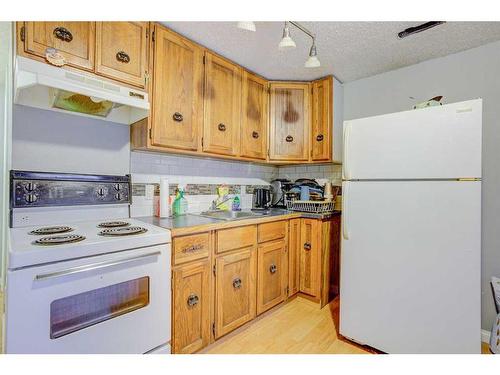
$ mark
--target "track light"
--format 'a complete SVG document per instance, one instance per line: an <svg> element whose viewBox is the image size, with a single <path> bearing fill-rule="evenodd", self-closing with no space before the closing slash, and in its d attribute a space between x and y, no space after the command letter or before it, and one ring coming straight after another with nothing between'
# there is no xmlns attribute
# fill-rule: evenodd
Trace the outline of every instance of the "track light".
<svg viewBox="0 0 500 375"><path fill-rule="evenodd" d="M313 39L313 43L310 49L309 56L304 65L307 68L313 68L320 67L320 62L318 58L317 57L317 52L315 43L315 39Z"/></svg>
<svg viewBox="0 0 500 375"><path fill-rule="evenodd" d="M285 26L284 26L282 38L279 44L279 48L280 50L284 50L294 48L296 47L296 43L293 40L290 35L290 32L287 21L285 21Z"/></svg>
<svg viewBox="0 0 500 375"><path fill-rule="evenodd" d="M254 32L256 31L256 27L254 22L250 21L242 21L237 23L237 27L241 29Z"/></svg>

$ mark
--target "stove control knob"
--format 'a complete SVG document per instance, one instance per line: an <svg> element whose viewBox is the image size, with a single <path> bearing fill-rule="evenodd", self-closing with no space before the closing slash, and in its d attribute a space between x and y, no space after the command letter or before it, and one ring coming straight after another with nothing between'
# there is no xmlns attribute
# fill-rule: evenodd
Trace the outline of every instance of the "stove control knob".
<svg viewBox="0 0 500 375"><path fill-rule="evenodd" d="M27 194L25 197L26 202L29 203L33 203L37 201L38 197L34 194Z"/></svg>
<svg viewBox="0 0 500 375"><path fill-rule="evenodd" d="M30 192L36 189L37 185L33 182L29 182L25 184L25 190L28 192Z"/></svg>
<svg viewBox="0 0 500 375"><path fill-rule="evenodd" d="M101 187L101 189L100 187L97 191L97 195L101 197L102 197L106 194L106 190L105 189Z"/></svg>
<svg viewBox="0 0 500 375"><path fill-rule="evenodd" d="M114 187L116 191L121 191L122 189L122 188L121 184L115 184Z"/></svg>
<svg viewBox="0 0 500 375"><path fill-rule="evenodd" d="M115 195L115 199L118 200L122 200L123 198L123 194L121 193L116 193Z"/></svg>

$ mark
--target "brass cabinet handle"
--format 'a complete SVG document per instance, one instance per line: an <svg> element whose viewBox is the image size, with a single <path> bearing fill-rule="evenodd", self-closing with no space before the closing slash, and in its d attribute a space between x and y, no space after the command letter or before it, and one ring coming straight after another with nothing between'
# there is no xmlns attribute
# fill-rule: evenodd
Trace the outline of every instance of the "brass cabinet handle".
<svg viewBox="0 0 500 375"><path fill-rule="evenodd" d="M173 115L173 120L178 122L182 122L183 120L183 115L181 113L177 112L176 111Z"/></svg>
<svg viewBox="0 0 500 375"><path fill-rule="evenodd" d="M221 131L225 131L226 129L226 125L222 123L221 122L218 126L218 130Z"/></svg>
<svg viewBox="0 0 500 375"><path fill-rule="evenodd" d="M73 40L73 36L71 32L67 29L63 27L56 27L53 31L54 36L59 39L66 42L70 42Z"/></svg>
<svg viewBox="0 0 500 375"><path fill-rule="evenodd" d="M311 251L311 243L309 242L305 242L304 245L304 249L309 251L310 249Z"/></svg>
<svg viewBox="0 0 500 375"><path fill-rule="evenodd" d="M289 135L285 138L286 142L293 142L293 137L290 135Z"/></svg>
<svg viewBox="0 0 500 375"><path fill-rule="evenodd" d="M233 284L233 288L237 289L241 288L242 284L242 280L239 278L235 278L233 281L232 286Z"/></svg>
<svg viewBox="0 0 500 375"><path fill-rule="evenodd" d="M259 133L257 131L253 131L252 134L252 136L254 139L258 139L259 137Z"/></svg>
<svg viewBox="0 0 500 375"><path fill-rule="evenodd" d="M323 141L324 137L323 134L319 134L318 136L317 134L316 141L320 142Z"/></svg>
<svg viewBox="0 0 500 375"><path fill-rule="evenodd" d="M269 269L270 273L273 274L277 272L277 266L275 264L271 264L270 268Z"/></svg>
<svg viewBox="0 0 500 375"><path fill-rule="evenodd" d="M116 58L117 60L124 63L129 63L130 61L130 57L127 53L123 51L119 51L118 53L117 51Z"/></svg>
<svg viewBox="0 0 500 375"><path fill-rule="evenodd" d="M188 306L192 307L198 304L199 300L199 298L196 294L192 294L188 296L187 302Z"/></svg>

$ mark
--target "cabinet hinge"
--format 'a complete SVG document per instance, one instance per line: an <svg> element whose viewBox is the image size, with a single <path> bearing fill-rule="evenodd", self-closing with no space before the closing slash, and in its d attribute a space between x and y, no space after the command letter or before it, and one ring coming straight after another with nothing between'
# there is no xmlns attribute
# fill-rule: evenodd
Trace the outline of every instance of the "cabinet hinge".
<svg viewBox="0 0 500 375"><path fill-rule="evenodd" d="M149 128L149 138L152 139L152 128Z"/></svg>
<svg viewBox="0 0 500 375"><path fill-rule="evenodd" d="M153 29L152 33L152 37L151 35L152 38L152 41L155 42L155 32Z"/></svg>
<svg viewBox="0 0 500 375"><path fill-rule="evenodd" d="M289 293L289 288L287 285L286 290L286 295L290 294Z"/></svg>
<svg viewBox="0 0 500 375"><path fill-rule="evenodd" d="M212 331L214 338L216 336L215 329L215 322L213 322L212 325Z"/></svg>
<svg viewBox="0 0 500 375"><path fill-rule="evenodd" d="M214 263L213 268L213 275L216 276L216 266Z"/></svg>
<svg viewBox="0 0 500 375"><path fill-rule="evenodd" d="M203 64L206 64L206 55L203 55Z"/></svg>
<svg viewBox="0 0 500 375"><path fill-rule="evenodd" d="M20 37L21 41L23 41L24 43L25 39L25 26L22 26L20 29Z"/></svg>
<svg viewBox="0 0 500 375"><path fill-rule="evenodd" d="M201 140L201 145L203 148L204 144L204 137L202 137Z"/></svg>

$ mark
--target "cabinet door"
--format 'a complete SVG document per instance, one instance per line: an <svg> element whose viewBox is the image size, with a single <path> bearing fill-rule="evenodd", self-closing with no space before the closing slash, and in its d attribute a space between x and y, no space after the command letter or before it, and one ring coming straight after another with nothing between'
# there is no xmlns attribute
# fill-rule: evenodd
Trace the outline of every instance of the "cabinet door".
<svg viewBox="0 0 500 375"><path fill-rule="evenodd" d="M300 265L301 237L301 219L292 219L289 223L289 234L288 239L289 243L288 250L288 296L291 296L295 294L299 291L300 283Z"/></svg>
<svg viewBox="0 0 500 375"><path fill-rule="evenodd" d="M145 83L147 68L148 22L96 22L96 72L101 75L143 88L145 87Z"/></svg>
<svg viewBox="0 0 500 375"><path fill-rule="evenodd" d="M185 150L198 150L200 138L200 131L203 119L202 113L203 99L203 51L199 46L160 26L155 26L152 110L152 145Z"/></svg>
<svg viewBox="0 0 500 375"><path fill-rule="evenodd" d="M256 249L253 247L227 255L218 257L216 263L216 339L226 334L254 318L255 314L256 278Z"/></svg>
<svg viewBox="0 0 500 375"><path fill-rule="evenodd" d="M267 153L268 119L268 85L267 81L259 77L248 72L243 71L242 98L241 138L241 146L240 155L246 157L258 159L266 159Z"/></svg>
<svg viewBox="0 0 500 375"><path fill-rule="evenodd" d="M47 48L55 48L63 55L68 65L87 70L94 70L95 32L95 22L25 22L25 51L32 54L45 58Z"/></svg>
<svg viewBox="0 0 500 375"><path fill-rule="evenodd" d="M309 106L310 108L310 84L306 83L302 84L292 83L271 83L270 88L270 159L280 161L304 161L308 160L310 117Z"/></svg>
<svg viewBox="0 0 500 375"><path fill-rule="evenodd" d="M284 300L286 296L287 273L286 254L286 244L284 240L265 243L259 246L258 251L258 261L257 304L257 314L263 313Z"/></svg>
<svg viewBox="0 0 500 375"><path fill-rule="evenodd" d="M240 118L241 104L241 67L206 51L205 68L204 114L203 151L225 155L238 155L239 149Z"/></svg>
<svg viewBox="0 0 500 375"><path fill-rule="evenodd" d="M319 297L319 293L321 264L321 221L314 219L302 219L301 227L300 260L300 291L315 297Z"/></svg>
<svg viewBox="0 0 500 375"><path fill-rule="evenodd" d="M208 345L210 338L210 262L204 261L179 267L173 271L173 281L172 285L173 295L173 353L193 353Z"/></svg>
<svg viewBox="0 0 500 375"><path fill-rule="evenodd" d="M332 159L332 131L333 111L332 92L333 84L332 77L330 76L313 82L312 99L312 120L311 143L311 159L314 161L327 161Z"/></svg>

